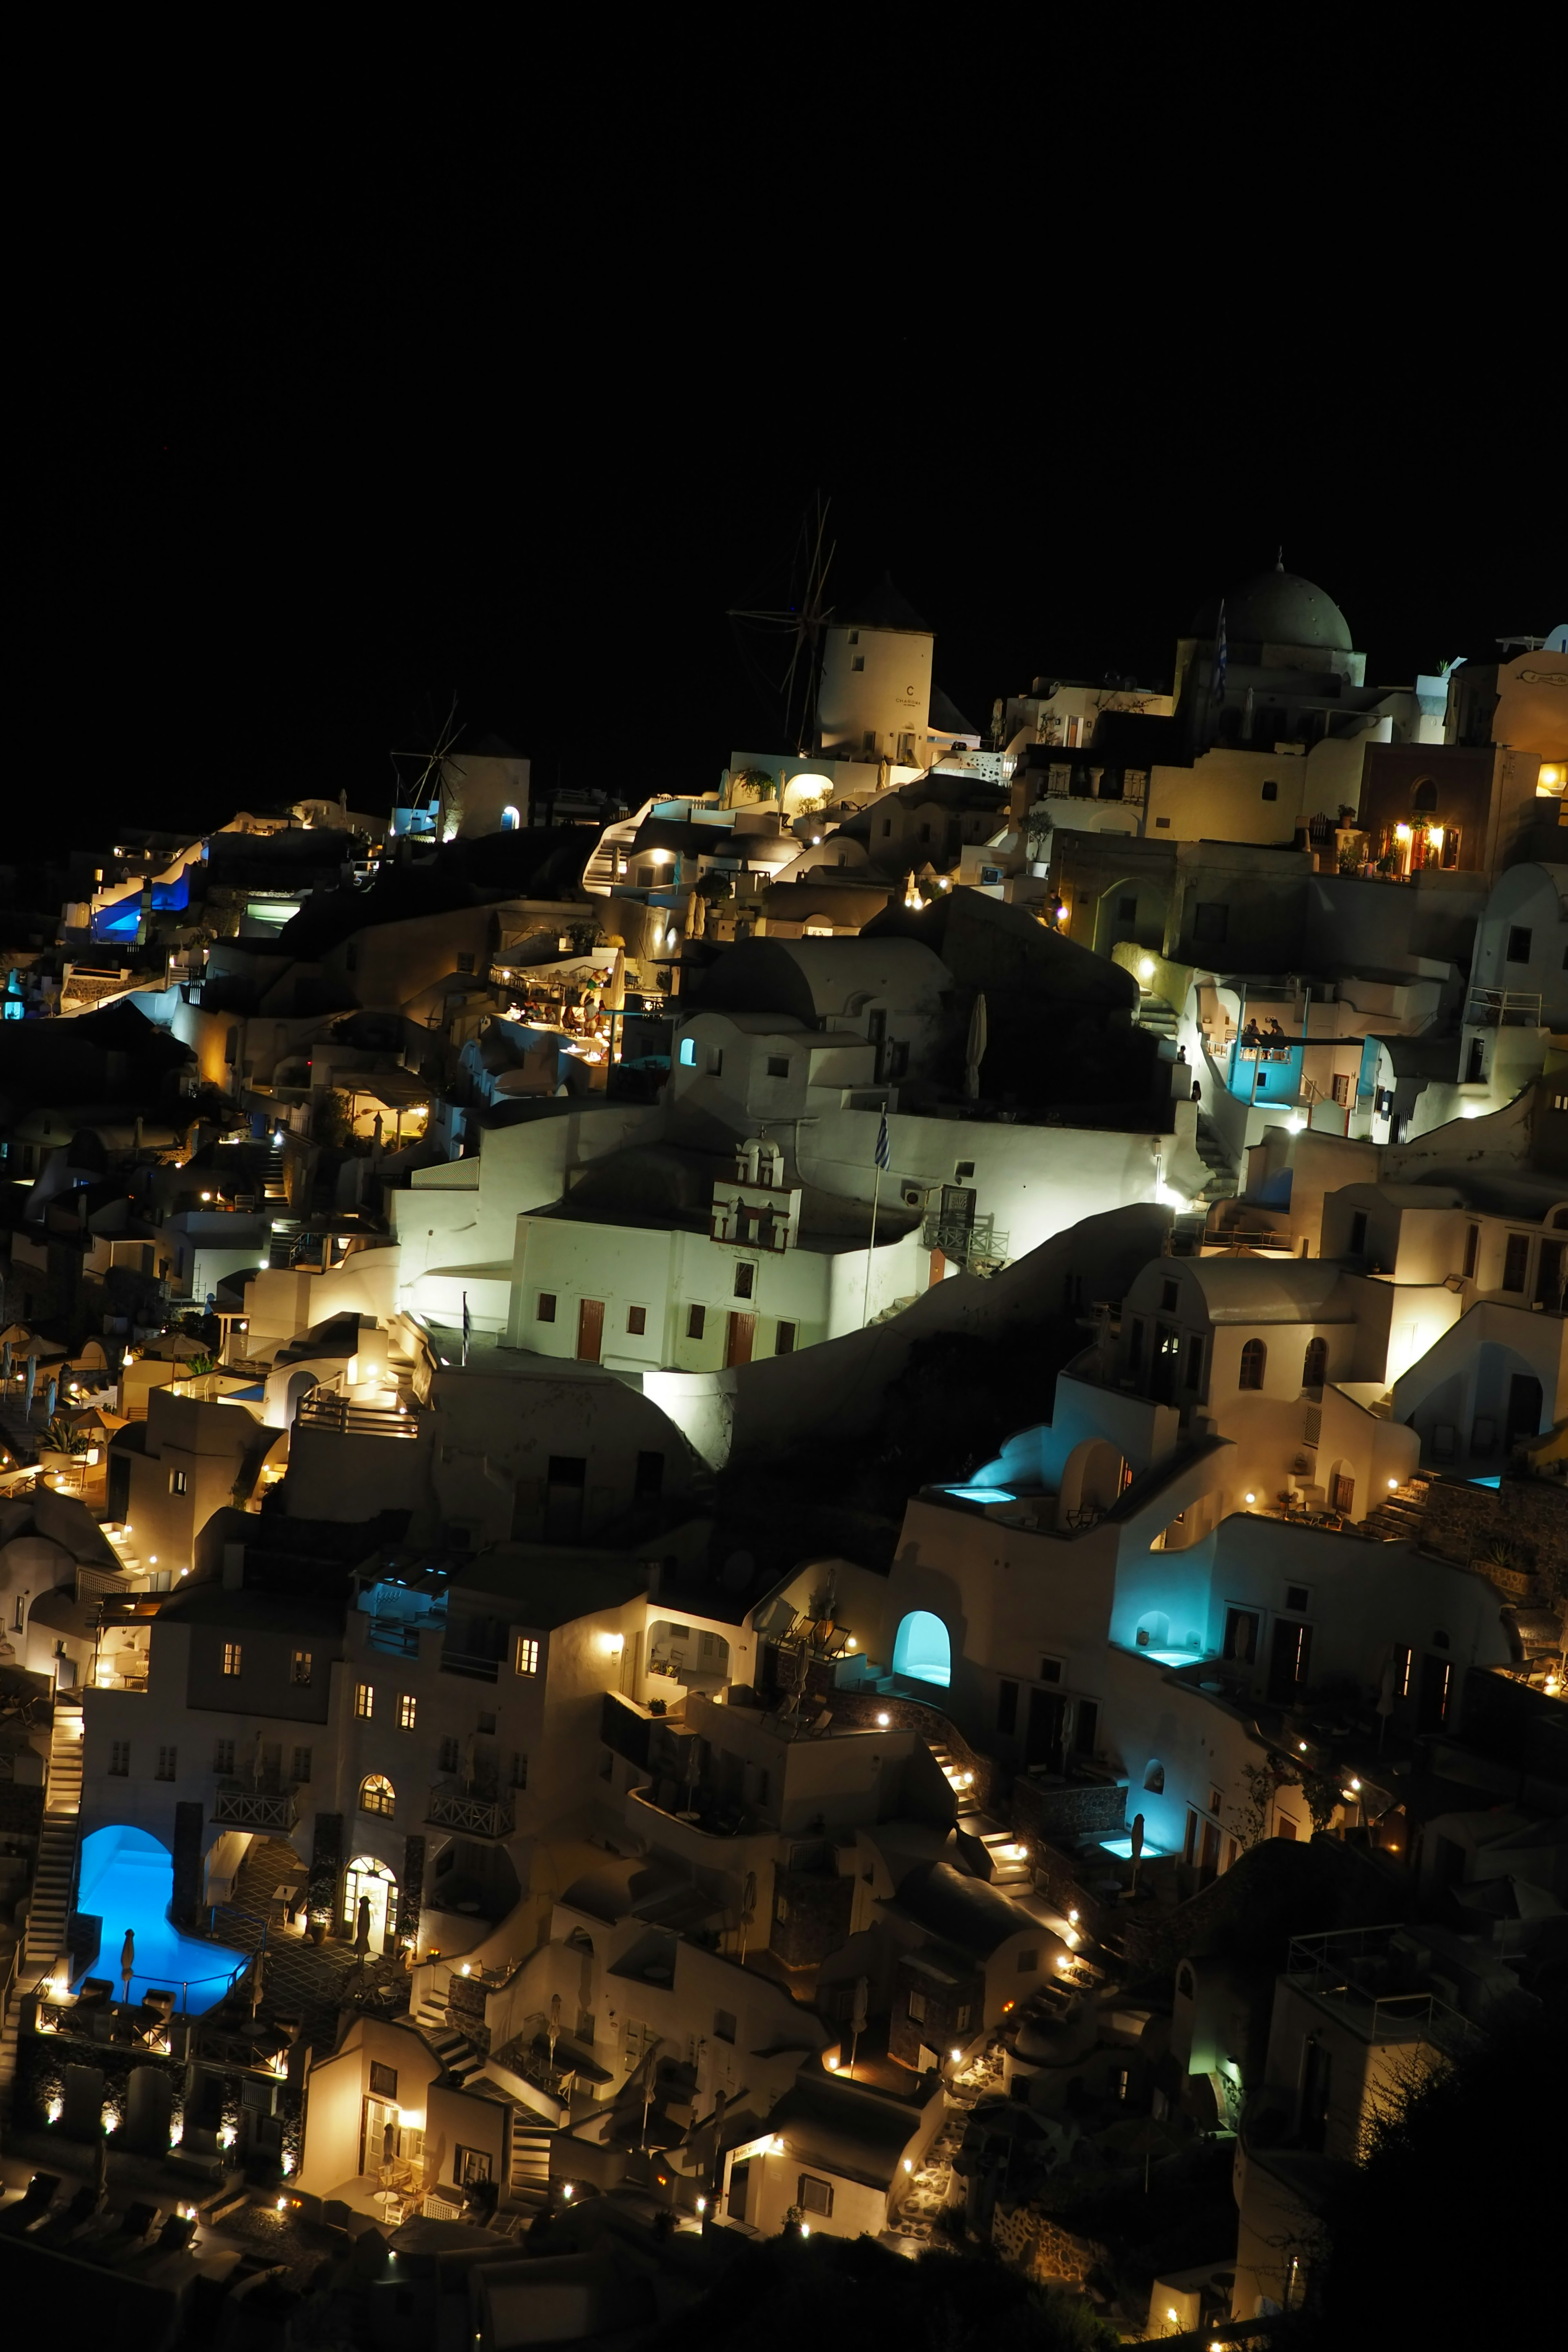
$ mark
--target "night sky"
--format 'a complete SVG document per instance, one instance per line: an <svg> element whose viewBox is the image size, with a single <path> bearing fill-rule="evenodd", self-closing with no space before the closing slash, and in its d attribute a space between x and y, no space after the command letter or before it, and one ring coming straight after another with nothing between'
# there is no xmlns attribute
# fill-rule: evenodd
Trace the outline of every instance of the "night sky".
<svg viewBox="0 0 1568 2352"><path fill-rule="evenodd" d="M726 606L783 597L802 511L820 488L837 544L829 595L843 606L886 571L937 631L937 679L976 724L1037 672L1168 684L1174 638L1204 595L1284 556L1342 604L1373 683L1401 683L1448 656L1487 656L1500 630L1542 632L1568 615L1538 478L1509 463L1514 394L1497 370L1436 370L1411 345L1329 334L1173 334L1170 320L1109 303L1079 337L1037 331L1028 304L980 296L901 348L859 355L778 324L562 268L451 278L448 250L368 219L321 253L253 233L213 268L106 259L102 307L72 314L37 418L37 515L24 537L26 620L38 679L23 731L46 789L15 798L16 852L105 840L118 822L195 826L308 793L386 808L392 751L425 744L454 694L470 742L493 730L534 759L534 784L613 782L633 805L649 790L710 788L731 749L778 740L734 653Z"/></svg>

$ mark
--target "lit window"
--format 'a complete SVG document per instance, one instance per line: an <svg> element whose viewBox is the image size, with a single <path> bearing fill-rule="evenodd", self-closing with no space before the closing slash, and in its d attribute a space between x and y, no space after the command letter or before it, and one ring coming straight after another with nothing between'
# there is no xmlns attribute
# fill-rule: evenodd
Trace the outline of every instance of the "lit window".
<svg viewBox="0 0 1568 2352"><path fill-rule="evenodd" d="M359 1799L359 1811L390 1819L395 1812L395 1794L392 1784L384 1775L370 1775L361 1785Z"/></svg>
<svg viewBox="0 0 1568 2352"><path fill-rule="evenodd" d="M519 1636L517 1640L515 1667L519 1675L532 1676L538 1674L540 1655L540 1643L536 1637Z"/></svg>
<svg viewBox="0 0 1568 2352"><path fill-rule="evenodd" d="M296 1649L291 1655L291 1682L297 1685L307 1686L311 1683L312 1670L312 1654Z"/></svg>
<svg viewBox="0 0 1568 2352"><path fill-rule="evenodd" d="M172 1495L183 1496L188 1492L188 1475L182 1470L174 1470L170 1476L170 1491Z"/></svg>
<svg viewBox="0 0 1568 2352"><path fill-rule="evenodd" d="M696 1066L697 1050L695 1036L688 1035L681 1039L679 1050L679 1060L681 1066L691 1068Z"/></svg>
<svg viewBox="0 0 1568 2352"><path fill-rule="evenodd" d="M223 1673L225 1676L239 1676L242 1669L242 1645L237 1643L225 1643L223 1653Z"/></svg>
<svg viewBox="0 0 1568 2352"><path fill-rule="evenodd" d="M374 1686L365 1683L361 1683L356 1685L355 1703L355 1716L362 1719L368 1720L372 1718L374 1703Z"/></svg>
<svg viewBox="0 0 1568 2352"><path fill-rule="evenodd" d="M398 1703L398 1723L400 1727L405 1730L412 1730L416 1727L416 1699L415 1694L405 1693L400 1696Z"/></svg>

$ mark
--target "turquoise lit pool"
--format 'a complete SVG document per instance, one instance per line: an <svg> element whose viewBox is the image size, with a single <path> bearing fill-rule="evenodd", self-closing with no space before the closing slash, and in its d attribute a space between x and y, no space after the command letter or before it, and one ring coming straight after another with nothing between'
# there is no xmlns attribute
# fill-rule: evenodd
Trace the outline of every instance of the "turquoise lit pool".
<svg viewBox="0 0 1568 2352"><path fill-rule="evenodd" d="M1131 1840L1128 1834L1121 1837L1100 1842L1101 1850L1121 1860L1131 1860ZM1167 1850L1145 1838L1142 1850L1142 1860L1147 1860L1162 1856Z"/></svg>
<svg viewBox="0 0 1568 2352"><path fill-rule="evenodd" d="M151 1986L172 1990L178 2007L203 2013L219 2000L247 1957L240 1951L185 1936L165 1916L172 1894L173 1864L168 1850L146 1832L121 1824L95 1832L82 1845L78 1911L101 1917L101 1945L96 1956L79 1966L79 1975L111 1979L118 1995L121 1986L120 1956L127 1928L135 1934L132 1997L142 1998Z"/></svg>
<svg viewBox="0 0 1568 2352"><path fill-rule="evenodd" d="M1468 1482L1487 1488L1497 1489L1500 1487L1500 1474L1488 1476L1472 1478Z"/></svg>

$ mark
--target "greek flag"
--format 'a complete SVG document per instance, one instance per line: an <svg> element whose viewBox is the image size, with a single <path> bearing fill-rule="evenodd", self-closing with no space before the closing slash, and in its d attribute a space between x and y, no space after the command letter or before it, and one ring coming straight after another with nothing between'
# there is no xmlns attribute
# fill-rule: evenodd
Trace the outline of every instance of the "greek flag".
<svg viewBox="0 0 1568 2352"><path fill-rule="evenodd" d="M1222 599L1219 612L1216 644L1216 654L1212 684L1212 698L1217 701L1222 700L1225 693L1227 664L1227 646L1224 603Z"/></svg>
<svg viewBox="0 0 1568 2352"><path fill-rule="evenodd" d="M885 1111L880 1119L874 1154L876 1166L885 1172L890 1165L890 1148Z"/></svg>

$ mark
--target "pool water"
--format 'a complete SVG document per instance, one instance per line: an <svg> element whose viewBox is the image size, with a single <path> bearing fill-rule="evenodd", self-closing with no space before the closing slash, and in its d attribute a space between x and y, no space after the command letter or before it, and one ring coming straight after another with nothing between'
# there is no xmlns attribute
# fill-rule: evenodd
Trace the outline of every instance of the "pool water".
<svg viewBox="0 0 1568 2352"><path fill-rule="evenodd" d="M141 1999L151 1986L173 1991L177 2008L203 2013L222 1997L246 1954L182 1934L165 1916L172 1894L173 1864L169 1851L148 1833L119 1824L92 1833L82 1846L78 1911L102 1917L101 1944L96 1957L79 1964L78 1975L109 1978L121 1991L120 1956L127 1928L134 1933L133 1997Z"/></svg>

